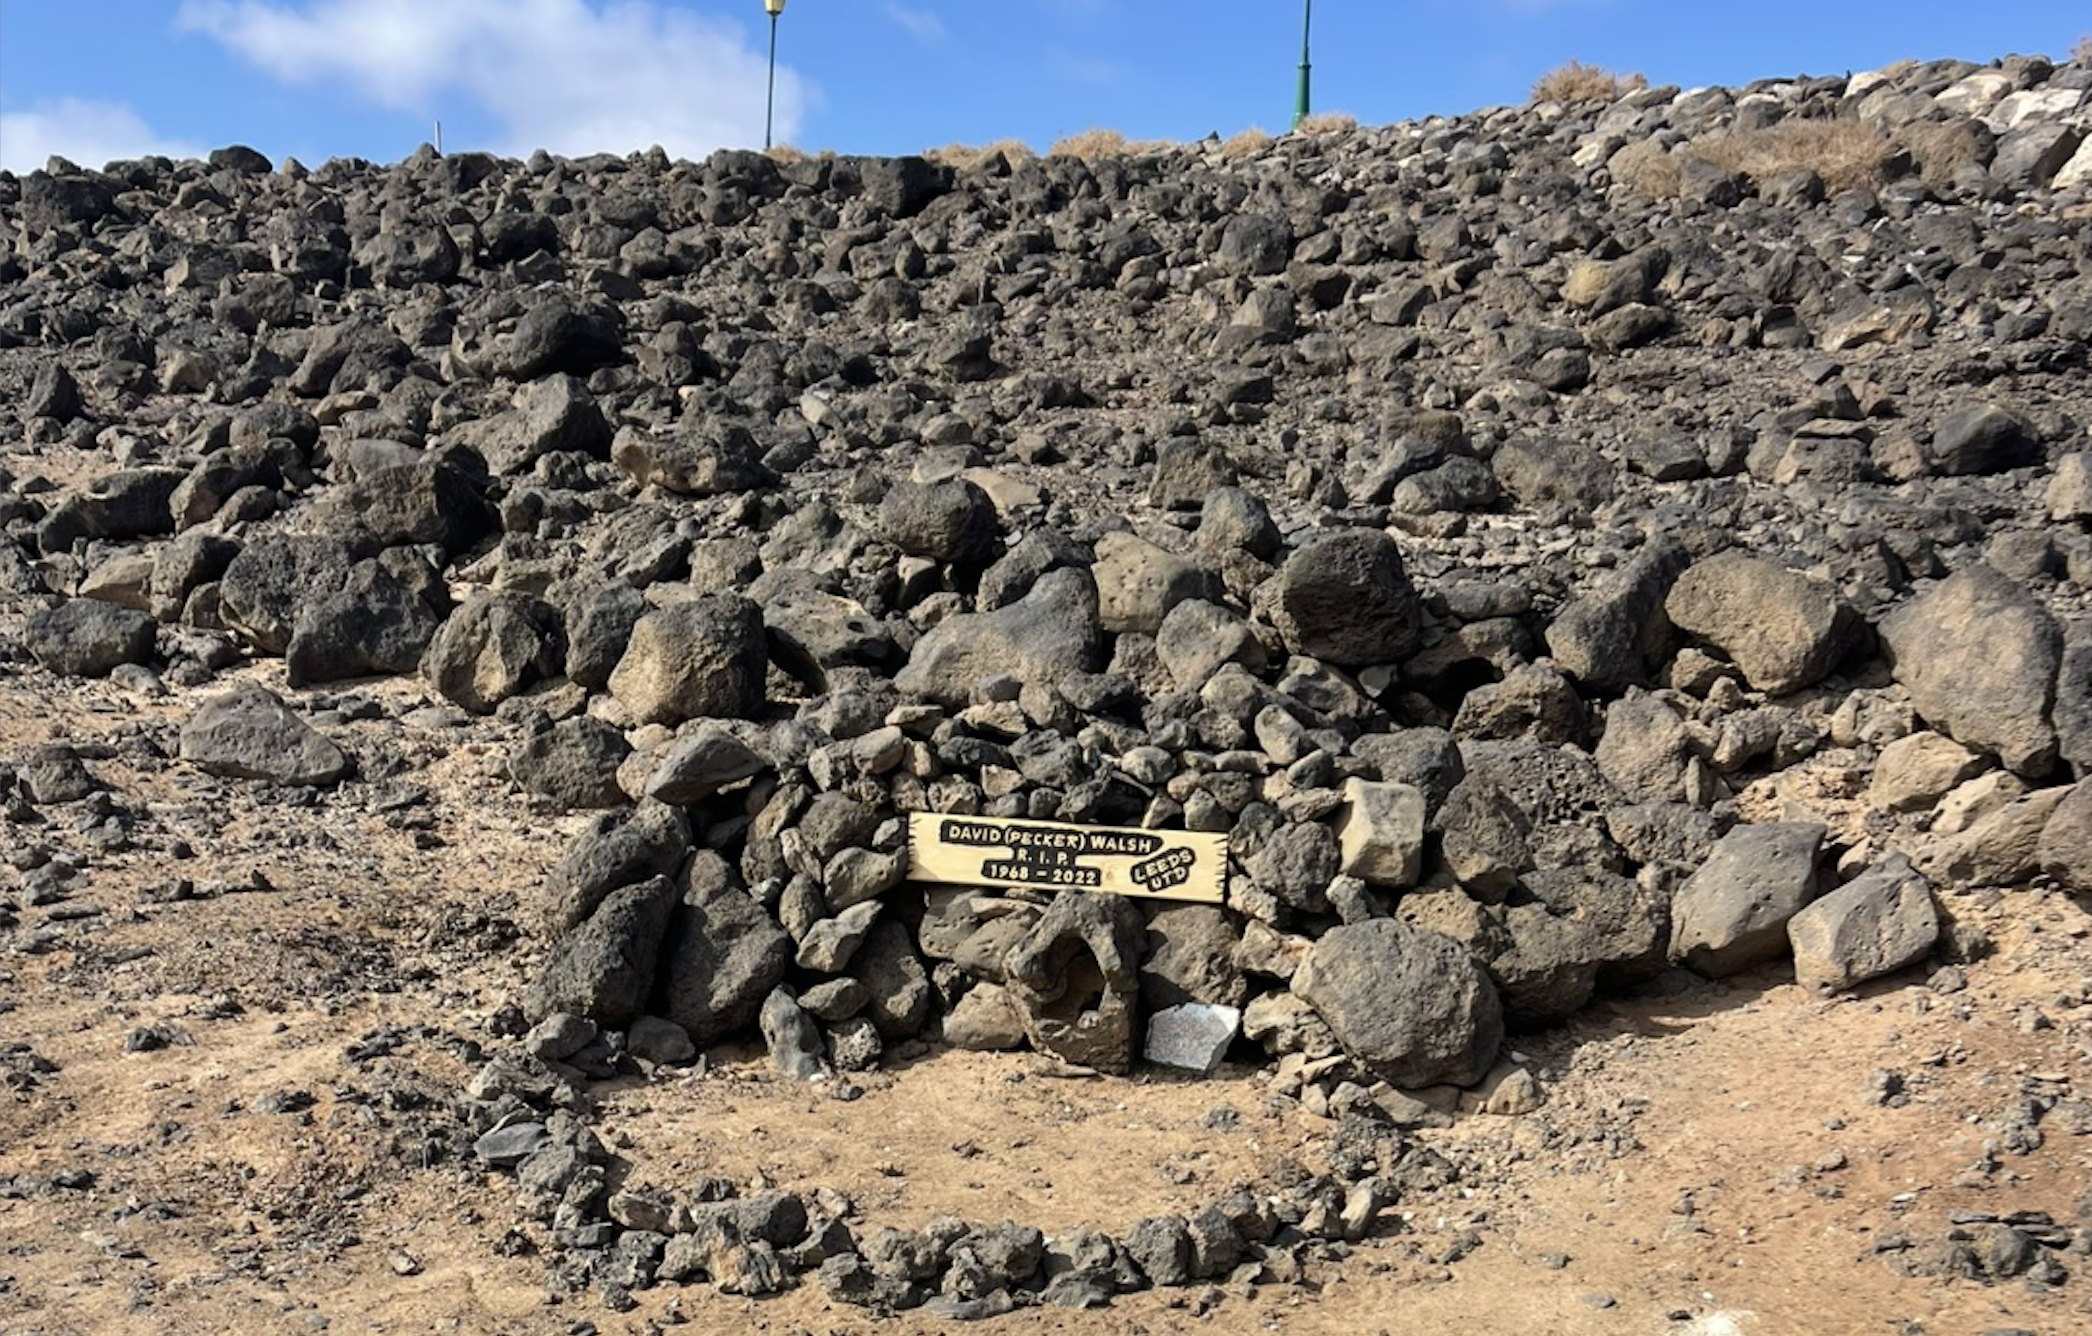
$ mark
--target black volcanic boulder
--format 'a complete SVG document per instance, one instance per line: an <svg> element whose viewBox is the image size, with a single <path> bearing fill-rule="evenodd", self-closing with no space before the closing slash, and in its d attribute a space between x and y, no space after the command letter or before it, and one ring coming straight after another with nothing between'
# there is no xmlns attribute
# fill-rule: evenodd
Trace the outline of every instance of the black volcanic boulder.
<svg viewBox="0 0 2092 1336"><path fill-rule="evenodd" d="M1138 972L1147 929L1139 907L1125 897L1064 891L1004 958L1011 996L1018 1006L1033 1048L1071 1063L1113 1073L1130 1071L1135 1049L1140 982Z"/></svg>
<svg viewBox="0 0 2092 1336"><path fill-rule="evenodd" d="M90 598L76 598L56 607L31 613L24 628L24 640L32 656L47 670L63 676L103 677L119 665L149 661L155 645L155 622L143 612Z"/></svg>
<svg viewBox="0 0 2092 1336"><path fill-rule="evenodd" d="M740 424L710 421L699 424L677 424L663 431L624 427L615 437L610 451L615 465L641 485L651 485L679 495L703 497L748 491L773 480L752 434Z"/></svg>
<svg viewBox="0 0 2092 1336"><path fill-rule="evenodd" d="M360 389L375 378L394 373L411 359L409 350L380 317L362 315L316 331L302 362L286 383L294 394L315 398L332 392Z"/></svg>
<svg viewBox="0 0 2092 1336"><path fill-rule="evenodd" d="M85 403L78 383L64 363L50 361L39 366L24 404L25 414L32 418L48 418L62 423L71 421L83 415Z"/></svg>
<svg viewBox="0 0 2092 1336"><path fill-rule="evenodd" d="M1407 577L1399 551L1392 539L1377 530L1351 529L1322 534L1292 553L1278 574L1277 612L1279 628L1288 649L1344 668L1396 662L1414 652L1420 642L1420 607L1417 592Z"/></svg>
<svg viewBox="0 0 2092 1336"><path fill-rule="evenodd" d="M300 607L306 602L323 598L346 587L355 562L347 545L336 538L273 534L256 538L232 558L220 580L220 598L226 624L246 634L263 654L285 654L296 629Z"/></svg>
<svg viewBox="0 0 2092 1336"><path fill-rule="evenodd" d="M655 876L676 877L689 853L689 829L680 810L650 801L632 809L598 815L570 842L556 865L546 875L543 892L548 920L555 932L570 929L585 921L614 889Z"/></svg>
<svg viewBox="0 0 2092 1336"><path fill-rule="evenodd" d="M1293 992L1316 1010L1351 1057L1395 1085L1409 1089L1443 1083L1469 1085L1479 1081L1492 1065L1503 1036L1503 1018L1497 990L1463 945L1449 937L1390 918L1333 927L1315 943L1293 978Z"/></svg>
<svg viewBox="0 0 2092 1336"><path fill-rule="evenodd" d="M1624 565L1601 575L1558 613L1545 632L1548 649L1559 665L1586 687L1608 692L1650 683L1652 673L1666 660L1674 638L1673 625L1665 610L1665 599L1691 559L1685 548L1672 538L1655 540Z"/></svg>
<svg viewBox="0 0 2092 1336"><path fill-rule="evenodd" d="M349 484L331 489L313 509L313 526L346 541L358 555L368 556L395 546L434 545L455 556L492 529L494 517L477 483L462 471L442 461L426 460L416 463L374 468L359 472Z"/></svg>
<svg viewBox="0 0 2092 1336"><path fill-rule="evenodd" d="M1045 573L1022 600L990 612L955 615L938 624L917 643L908 664L895 679L901 690L959 708L970 703L974 685L987 676L1012 674L1029 683L1054 684L1072 675L1095 671L1099 666L1102 637L1095 584L1086 570L1065 568Z"/></svg>
<svg viewBox="0 0 2092 1336"><path fill-rule="evenodd" d="M619 730L584 713L529 732L509 758L509 775L521 786L564 810L619 807L630 800L619 786L617 772L632 750Z"/></svg>
<svg viewBox="0 0 2092 1336"><path fill-rule="evenodd" d="M182 727L178 754L184 760L209 773L225 777L261 780L292 786L331 786L345 777L353 767L349 758L338 746L294 715L280 698L263 688L249 685L215 698L197 710Z"/></svg>
<svg viewBox="0 0 2092 1336"><path fill-rule="evenodd" d="M37 529L38 549L47 554L68 551L79 539L118 539L169 533L174 528L170 501L186 476L180 469L140 468L115 471L95 480L86 490L69 494L52 507Z"/></svg>
<svg viewBox="0 0 2092 1336"><path fill-rule="evenodd" d="M583 376L600 367L623 361L622 322L616 307L606 302L579 299L559 289L536 294L513 330L499 341L494 360L495 374L510 380L531 380L558 372Z"/></svg>
<svg viewBox="0 0 2092 1336"><path fill-rule="evenodd" d="M935 164L919 156L869 157L855 160L864 200L883 213L898 220L920 214L929 204L952 188L953 174L950 168Z"/></svg>
<svg viewBox="0 0 2092 1336"><path fill-rule="evenodd" d="M665 1015L686 1030L701 1049L753 1026L767 996L782 981L792 954L792 941L758 901L733 884L731 871L715 852L699 851L691 860L672 927L667 963Z"/></svg>
<svg viewBox="0 0 2092 1336"><path fill-rule="evenodd" d="M1548 439L1507 442L1491 459L1491 468L1503 489L1523 507L1552 522L1587 524L1592 513L1612 499L1617 488L1612 468L1598 451L1578 441Z"/></svg>
<svg viewBox="0 0 2092 1336"><path fill-rule="evenodd" d="M525 996L525 1012L535 1020L560 1012L581 1016L605 1026L626 1027L641 1014L653 988L663 940L677 901L676 883L665 877L657 877L612 891L585 921L559 939Z"/></svg>
<svg viewBox="0 0 2092 1336"><path fill-rule="evenodd" d="M376 560L357 562L339 588L317 590L296 605L291 634L284 651L291 686L352 678L414 671L442 621L420 594Z"/></svg>
<svg viewBox="0 0 2092 1336"><path fill-rule="evenodd" d="M1000 529L992 502L976 484L959 478L930 483L902 480L891 485L877 510L874 526L879 536L908 555L925 557L943 563L980 565L994 557Z"/></svg>
<svg viewBox="0 0 2092 1336"><path fill-rule="evenodd" d="M1955 475L1989 474L2041 462L2039 441L2025 420L1998 405L1979 402L1960 407L1943 418L1934 430L1929 456L1933 469L1940 474Z"/></svg>
<svg viewBox="0 0 2092 1336"><path fill-rule="evenodd" d="M1778 823L1739 826L1723 837L1696 872L1674 893L1670 957L1703 975L1721 978L1778 958L1789 950L1787 924L1820 890L1819 858L1826 828L1813 823Z"/></svg>
<svg viewBox="0 0 2092 1336"><path fill-rule="evenodd" d="M116 211L114 183L99 174L71 173L55 175L39 169L21 179L19 204L20 220L32 241L40 234L69 226L91 224Z"/></svg>
<svg viewBox="0 0 2092 1336"><path fill-rule="evenodd" d="M561 600L568 640L566 671L569 679L593 690L603 690L628 646L633 628L651 609L644 596L629 584L607 581L568 587Z"/></svg>

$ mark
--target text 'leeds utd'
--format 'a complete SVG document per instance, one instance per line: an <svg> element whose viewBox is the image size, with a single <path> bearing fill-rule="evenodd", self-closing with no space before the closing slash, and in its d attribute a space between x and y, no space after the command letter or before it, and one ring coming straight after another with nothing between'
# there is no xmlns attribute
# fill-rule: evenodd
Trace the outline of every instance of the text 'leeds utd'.
<svg viewBox="0 0 2092 1336"><path fill-rule="evenodd" d="M915 813L909 819L909 877L920 881L996 888L1073 889L1137 897L1222 904L1226 879L1227 840L1223 834L1096 827L1041 821Z"/></svg>

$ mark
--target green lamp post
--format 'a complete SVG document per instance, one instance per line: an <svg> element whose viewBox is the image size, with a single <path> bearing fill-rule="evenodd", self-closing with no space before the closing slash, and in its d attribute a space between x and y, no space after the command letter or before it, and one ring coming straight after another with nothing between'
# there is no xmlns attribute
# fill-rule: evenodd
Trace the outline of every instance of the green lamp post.
<svg viewBox="0 0 2092 1336"><path fill-rule="evenodd" d="M1301 57L1298 73L1296 105L1291 126L1297 130L1310 113L1311 95L1310 43L1312 14L1312 0L1304 0L1303 33Z"/></svg>
<svg viewBox="0 0 2092 1336"><path fill-rule="evenodd" d="M774 120L774 95L778 21L785 8L786 0L764 0L764 6L770 22L768 78L766 92L765 150L772 148L772 135Z"/></svg>

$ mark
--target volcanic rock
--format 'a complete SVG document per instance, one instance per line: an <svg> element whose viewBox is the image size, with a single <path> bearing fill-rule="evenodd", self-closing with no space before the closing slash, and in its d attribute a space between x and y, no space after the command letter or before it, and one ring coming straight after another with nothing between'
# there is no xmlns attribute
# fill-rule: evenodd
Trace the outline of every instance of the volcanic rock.
<svg viewBox="0 0 2092 1336"><path fill-rule="evenodd" d="M1353 1058L1397 1086L1414 1088L1440 1083L1473 1084L1492 1066L1504 1029L1496 990L1463 947L1449 938L1387 918L1333 928L1319 939L1294 977L1293 991L1312 1006Z"/></svg>
<svg viewBox="0 0 2092 1336"><path fill-rule="evenodd" d="M283 785L326 786L336 784L350 772L353 764L341 748L312 729L288 709L281 698L258 686L245 686L211 700L195 712L181 728L179 757L210 773L232 778L263 780Z"/></svg>

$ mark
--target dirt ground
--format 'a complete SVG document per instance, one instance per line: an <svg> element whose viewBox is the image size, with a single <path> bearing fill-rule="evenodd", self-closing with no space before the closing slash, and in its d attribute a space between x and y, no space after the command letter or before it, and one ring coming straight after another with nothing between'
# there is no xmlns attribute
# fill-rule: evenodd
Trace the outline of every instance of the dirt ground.
<svg viewBox="0 0 2092 1336"><path fill-rule="evenodd" d="M431 1155L429 1127L467 1077L491 1015L520 991L536 946L535 885L581 818L535 813L501 776L501 724L456 728L411 713L426 702L413 682L363 685L326 729L358 753L366 777L317 808L208 778L166 759L185 703L0 670L0 761L52 740L88 746L90 767L135 819L129 848L97 848L94 803L49 807L47 826L0 825L0 842L90 855L66 897L26 907L0 935L0 1333L632 1333L664 1330L813 1336L946 1330L936 1317L871 1318L806 1285L768 1302L671 1287L640 1293L634 1312L611 1312L591 1295L554 1302L505 1178ZM1887 1235L1938 1240L1952 1211L2043 1211L2067 1225L2092 1218L2092 1136L2053 1126L2031 1148L2017 1115L2028 1090L2092 1094L2092 914L2060 895L2021 891L1949 900L1949 912L1995 937L1996 954L1928 982L1924 968L1842 1001L1810 997L1779 972L1601 1004L1563 1030L1513 1038L1543 1077L1544 1107L1520 1118L1474 1116L1421 1136L1463 1167L1463 1182L1441 1199L1404 1205L1394 1225L1306 1284L1144 1293L1103 1312L1019 1311L990 1330L1084 1336L1191 1331L1363 1334L1877 1333L2092 1332L2092 1258L2066 1258L2074 1278L2054 1290L1902 1276L1875 1250ZM871 1224L918 1225L940 1214L1108 1228L1208 1200L1286 1156L1311 1164L1330 1125L1271 1093L1247 1066L1207 1081L1063 1079L1028 1057L935 1052L864 1080L855 1100L773 1079L752 1054L606 1093L596 1126L644 1181L668 1187L700 1175L849 1192ZM280 689L280 663L247 670ZM1908 1096L1881 1103L1886 1070Z"/></svg>

